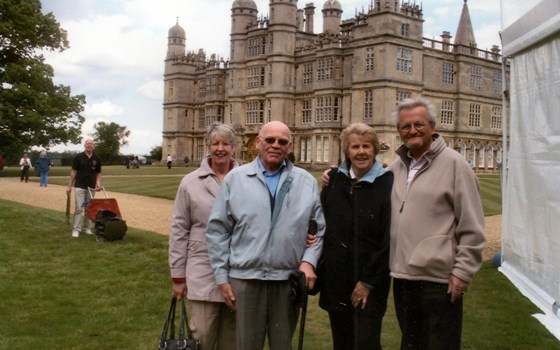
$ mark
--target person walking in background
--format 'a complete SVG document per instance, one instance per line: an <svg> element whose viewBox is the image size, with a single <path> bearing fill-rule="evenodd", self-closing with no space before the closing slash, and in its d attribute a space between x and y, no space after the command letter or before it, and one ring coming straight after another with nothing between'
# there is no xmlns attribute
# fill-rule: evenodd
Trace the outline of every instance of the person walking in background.
<svg viewBox="0 0 560 350"><path fill-rule="evenodd" d="M73 186L75 194L75 207L73 223L72 237L77 238L82 230L87 234L94 234L91 230L91 220L85 215L82 223L82 215L85 210L85 205L89 200L93 199L95 192L101 189L101 160L94 152L94 139L88 138L84 144L85 150L74 157L72 164L72 169L69 178L68 186L65 192L71 193ZM87 190L90 188L95 190L93 191Z"/></svg>
<svg viewBox="0 0 560 350"><path fill-rule="evenodd" d="M206 227L213 203L226 174L239 164L232 158L235 141L235 132L231 126L220 124L213 124L207 132L207 144L208 156L203 159L199 168L185 176L179 186L175 200L169 240L169 263L173 285L173 294L177 299L188 298L191 312L190 325L194 338L200 340L203 349L224 350L235 349L235 314L229 310L215 280L208 255L205 233Z"/></svg>
<svg viewBox="0 0 560 350"><path fill-rule="evenodd" d="M172 165L172 158L170 154L168 154L167 159L167 165L168 169L171 169Z"/></svg>
<svg viewBox="0 0 560 350"><path fill-rule="evenodd" d="M291 130L282 122L272 121L262 127L255 141L259 154L252 162L233 169L225 178L210 215L206 233L209 254L216 281L229 308L236 311L236 349L251 350L262 350L267 335L270 349L290 349L297 320L298 304L289 299L291 288L288 277L298 269L305 274L308 290L314 286L316 278L314 269L322 250L325 223L320 202L317 180L306 171L296 167L286 158L292 145ZM307 233L311 219L317 222L317 242L306 248Z"/></svg>
<svg viewBox="0 0 560 350"><path fill-rule="evenodd" d="M393 180L393 174L378 163L375 158L380 149L378 137L373 128L363 123L351 124L343 130L340 136L343 151L346 159L340 167L332 169L328 175L330 179L328 186L324 187L320 196L326 221L326 231L324 239L324 248L318 273L320 284L320 296L319 305L329 313L334 350L356 349L381 349L381 332L382 320L386 310L390 286L389 265L389 247L391 207L391 191Z"/></svg>
<svg viewBox="0 0 560 350"><path fill-rule="evenodd" d="M480 269L485 241L484 232L484 219L477 177L461 154L448 147L443 137L435 131L436 108L429 100L422 98L404 100L398 105L396 115L396 126L403 144L396 152L398 156L390 168L394 174L392 202L390 268L394 283L393 289L396 313L402 334L401 349L455 350L461 348L463 298L475 273Z"/></svg>
<svg viewBox="0 0 560 350"><path fill-rule="evenodd" d="M36 167L38 171L40 179L40 187L47 187L48 181L48 174L51 166L51 162L49 158L47 156L46 151L42 150L40 153L40 157L37 159L36 163Z"/></svg>
<svg viewBox="0 0 560 350"><path fill-rule="evenodd" d="M21 183L25 180L26 184L28 181L29 175L29 171L31 167L31 161L28 157L27 153L25 153L22 158L21 158L19 163L21 171L20 180Z"/></svg>

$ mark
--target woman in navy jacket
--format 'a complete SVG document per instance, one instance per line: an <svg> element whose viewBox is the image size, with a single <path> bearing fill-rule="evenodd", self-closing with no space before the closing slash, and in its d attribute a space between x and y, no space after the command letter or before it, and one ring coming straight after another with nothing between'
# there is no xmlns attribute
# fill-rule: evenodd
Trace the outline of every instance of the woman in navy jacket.
<svg viewBox="0 0 560 350"><path fill-rule="evenodd" d="M390 285L389 268L389 252L391 200L391 191L393 180L393 174L379 165L375 158L379 150L379 142L375 131L364 123L354 123L344 129L340 137L346 159L340 167L329 172L329 185L322 190L321 199L327 224L322 261L319 270L320 292L320 306L329 313L334 349L381 349L380 338L382 319L385 313Z"/></svg>

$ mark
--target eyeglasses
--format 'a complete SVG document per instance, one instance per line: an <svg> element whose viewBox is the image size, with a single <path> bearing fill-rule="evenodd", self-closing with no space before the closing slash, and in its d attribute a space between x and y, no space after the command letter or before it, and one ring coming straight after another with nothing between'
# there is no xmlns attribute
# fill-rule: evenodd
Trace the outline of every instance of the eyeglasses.
<svg viewBox="0 0 560 350"><path fill-rule="evenodd" d="M279 145L284 146L288 145L289 141L289 140L283 138L267 137L265 138L261 137L266 143L272 145L277 142L278 142Z"/></svg>
<svg viewBox="0 0 560 350"><path fill-rule="evenodd" d="M424 121L413 121L415 122L410 122L399 126L399 130L406 132L410 132L412 129L413 126L416 130L421 130L425 127L427 123Z"/></svg>

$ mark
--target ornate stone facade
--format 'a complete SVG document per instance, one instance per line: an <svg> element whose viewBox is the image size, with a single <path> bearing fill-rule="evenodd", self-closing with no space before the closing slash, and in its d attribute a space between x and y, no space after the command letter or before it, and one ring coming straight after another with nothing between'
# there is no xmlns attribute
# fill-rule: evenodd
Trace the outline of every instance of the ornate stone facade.
<svg viewBox="0 0 560 350"><path fill-rule="evenodd" d="M502 137L502 60L497 45L490 51L477 50L466 0L454 43L449 32L444 31L439 40L423 38L423 13L420 6L398 0L373 0L365 13L357 13L353 19L341 21L342 7L338 0L327 0L322 7L323 29L319 34L312 32L315 7L311 2L298 10L297 0L271 0L268 8L269 18L259 17L254 0L234 0L231 11L231 50L229 61L211 54L209 59L201 48L198 52L186 52L186 32L177 24L169 30L167 55L165 61L165 86L163 114L163 155L171 154L176 164L182 164L185 155L196 164L205 156L205 130L214 121L233 124L239 135L234 156L242 162L251 161L256 154L254 141L262 124L272 120L281 120L291 128L294 135L293 158L297 165L311 169L323 169L329 165L339 163L343 157L338 138L340 131L351 122L364 122L374 127L388 149L378 157L382 162L389 163L394 159L394 151L400 144L393 113L398 102L404 98L424 95L435 104L438 114L436 128L445 138L449 146L462 153L478 172L497 172L501 163Z"/></svg>

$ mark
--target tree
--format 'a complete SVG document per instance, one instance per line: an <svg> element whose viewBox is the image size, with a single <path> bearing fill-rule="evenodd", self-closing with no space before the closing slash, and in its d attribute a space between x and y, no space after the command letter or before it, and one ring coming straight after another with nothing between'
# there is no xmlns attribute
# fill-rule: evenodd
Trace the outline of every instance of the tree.
<svg viewBox="0 0 560 350"><path fill-rule="evenodd" d="M162 152L163 154L162 146L154 146L150 151L150 157L155 160L159 160L158 161L162 159Z"/></svg>
<svg viewBox="0 0 560 350"><path fill-rule="evenodd" d="M120 147L128 144L127 138L130 134L130 132L126 126L121 126L113 122L108 124L104 122L100 122L93 125L96 131L93 135L96 146L95 147L95 153L105 161L112 160L110 161L121 160L120 151Z"/></svg>
<svg viewBox="0 0 560 350"><path fill-rule="evenodd" d="M50 65L46 64L41 51L62 51L69 47L66 31L62 29L52 13L42 14L40 0L0 0L0 153L7 157L17 158L32 146L48 148L61 143L81 143L81 127L85 119L80 113L84 111L85 96L81 95L72 96L70 87L53 83L54 71Z"/></svg>

